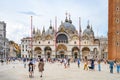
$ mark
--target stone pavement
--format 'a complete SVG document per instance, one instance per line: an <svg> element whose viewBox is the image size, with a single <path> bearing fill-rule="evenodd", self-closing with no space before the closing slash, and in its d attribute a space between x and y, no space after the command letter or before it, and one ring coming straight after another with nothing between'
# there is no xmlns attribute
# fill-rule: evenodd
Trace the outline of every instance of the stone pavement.
<svg viewBox="0 0 120 80"><path fill-rule="evenodd" d="M38 72L37 63L36 64L35 73L34 71L34 76L33 78L29 78L28 75L29 75L28 71L28 67L24 68L23 65L23 63L21 62L15 62L17 63L12 63L8 65L4 64L5 65L0 65L0 80L120 80L120 74L118 74L116 73L116 69L115 67L114 72L113 74L109 73L109 66L102 63L102 70L101 72L97 71L97 64L95 68L96 68L95 71L91 71L89 70L87 71L83 70L83 63L82 63L80 68L78 68L76 63L71 63L70 68L66 68L65 70L64 65L62 65L59 63L53 63L55 64L49 63L45 63L45 70L42 78L40 78L40 73Z"/></svg>

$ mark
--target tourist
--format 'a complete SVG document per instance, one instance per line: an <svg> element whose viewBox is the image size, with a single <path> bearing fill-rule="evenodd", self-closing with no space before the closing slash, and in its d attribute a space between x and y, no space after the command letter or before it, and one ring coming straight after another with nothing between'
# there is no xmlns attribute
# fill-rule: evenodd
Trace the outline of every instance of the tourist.
<svg viewBox="0 0 120 80"><path fill-rule="evenodd" d="M70 57L68 60L68 67L70 67Z"/></svg>
<svg viewBox="0 0 120 80"><path fill-rule="evenodd" d="M44 63L43 59L40 59L40 61L38 65L39 73L40 71L41 75L40 77L42 77L42 76L44 69Z"/></svg>
<svg viewBox="0 0 120 80"><path fill-rule="evenodd" d="M3 65L4 64L4 60L2 59L1 61L1 65Z"/></svg>
<svg viewBox="0 0 120 80"><path fill-rule="evenodd" d="M23 60L24 68L26 68L27 60L25 57Z"/></svg>
<svg viewBox="0 0 120 80"><path fill-rule="evenodd" d="M64 57L64 68L67 68L67 61Z"/></svg>
<svg viewBox="0 0 120 80"><path fill-rule="evenodd" d="M117 73L119 73L120 71L120 62L118 61L116 61L116 63Z"/></svg>
<svg viewBox="0 0 120 80"><path fill-rule="evenodd" d="M108 60L110 61L107 61L109 65L110 71L110 73L113 73L114 61L112 60Z"/></svg>
<svg viewBox="0 0 120 80"><path fill-rule="evenodd" d="M80 67L80 59L77 60L78 68Z"/></svg>
<svg viewBox="0 0 120 80"><path fill-rule="evenodd" d="M84 66L84 70L88 70L88 61L89 60L85 59Z"/></svg>
<svg viewBox="0 0 120 80"><path fill-rule="evenodd" d="M101 60L98 60L98 71L101 71Z"/></svg>
<svg viewBox="0 0 120 80"><path fill-rule="evenodd" d="M30 61L28 65L29 69L29 76L30 78L33 77L33 73L34 69L33 70L34 67L34 65L31 58Z"/></svg>
<svg viewBox="0 0 120 80"><path fill-rule="evenodd" d="M89 66L90 71L91 70L95 70L95 63L94 65L95 60L93 59L89 60L91 61L91 66Z"/></svg>

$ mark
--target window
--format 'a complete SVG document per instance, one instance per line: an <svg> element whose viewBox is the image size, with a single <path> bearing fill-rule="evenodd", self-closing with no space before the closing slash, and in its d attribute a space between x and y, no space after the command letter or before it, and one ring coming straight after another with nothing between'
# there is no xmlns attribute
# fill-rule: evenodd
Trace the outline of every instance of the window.
<svg viewBox="0 0 120 80"><path fill-rule="evenodd" d="M83 43L86 44L86 42Z"/></svg>
<svg viewBox="0 0 120 80"><path fill-rule="evenodd" d="M50 41L48 41L48 44L50 44Z"/></svg>
<svg viewBox="0 0 120 80"><path fill-rule="evenodd" d="M116 34L119 35L119 31L116 31Z"/></svg>
<svg viewBox="0 0 120 80"><path fill-rule="evenodd" d="M40 45L40 40L39 43Z"/></svg>
<svg viewBox="0 0 120 80"><path fill-rule="evenodd" d="M117 18L116 21L117 25L119 22L119 18Z"/></svg>
<svg viewBox="0 0 120 80"><path fill-rule="evenodd" d="M76 44L76 41L73 43Z"/></svg>
<svg viewBox="0 0 120 80"><path fill-rule="evenodd" d="M116 7L116 11L119 11L119 7Z"/></svg>
<svg viewBox="0 0 120 80"><path fill-rule="evenodd" d="M119 46L119 43L117 41L116 45Z"/></svg>

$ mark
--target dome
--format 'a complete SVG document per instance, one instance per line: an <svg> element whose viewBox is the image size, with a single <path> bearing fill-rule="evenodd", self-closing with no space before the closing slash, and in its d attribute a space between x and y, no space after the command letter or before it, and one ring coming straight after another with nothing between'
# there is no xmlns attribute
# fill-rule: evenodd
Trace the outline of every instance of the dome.
<svg viewBox="0 0 120 80"><path fill-rule="evenodd" d="M72 19L71 21L70 16L69 14L69 19L67 18L67 14L66 12L66 17L65 22L61 22L61 24L59 28L59 30L62 28L64 28L66 32L74 34L76 32L76 28L75 27L72 23Z"/></svg>
<svg viewBox="0 0 120 80"><path fill-rule="evenodd" d="M76 31L75 26L69 22L63 22L65 23L61 23L60 28L63 27L66 29L64 30L68 30L74 32Z"/></svg>
<svg viewBox="0 0 120 80"><path fill-rule="evenodd" d="M89 24L88 23L87 30L86 28L83 32L83 34L93 35L94 37L94 33L91 26L91 29Z"/></svg>

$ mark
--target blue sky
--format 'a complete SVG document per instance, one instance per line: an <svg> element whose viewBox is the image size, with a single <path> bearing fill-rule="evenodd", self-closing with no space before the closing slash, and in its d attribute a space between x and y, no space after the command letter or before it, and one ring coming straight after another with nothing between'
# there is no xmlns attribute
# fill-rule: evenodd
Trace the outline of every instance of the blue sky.
<svg viewBox="0 0 120 80"><path fill-rule="evenodd" d="M89 20L91 26L92 25L95 35L95 36L99 36L104 35L102 36L107 36L108 26L108 0L1 0L0 3L1 7L0 8L0 21L5 21L7 24L7 37L9 40L13 40L19 43L22 41L20 41L23 37L30 36L30 17L32 14L33 18L33 26L42 30L42 29L44 25L46 30L47 30L50 24L50 20L52 20L52 25L55 25L55 16L57 16L57 27L59 27L60 23L65 20L65 15L66 11L71 14L71 18L74 26L75 26L77 30L78 28L79 17L81 17L81 22L82 30L83 30L86 28L88 20Z"/></svg>

